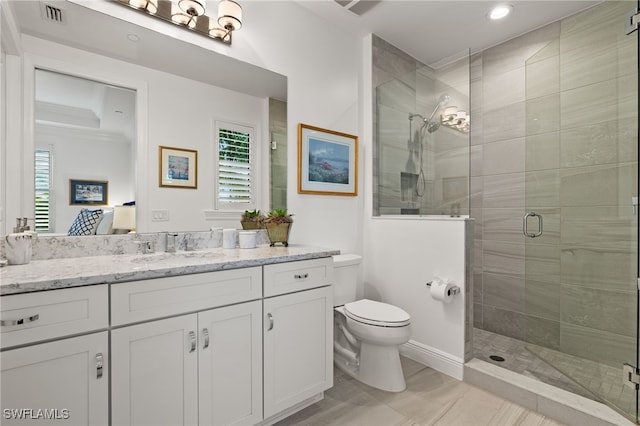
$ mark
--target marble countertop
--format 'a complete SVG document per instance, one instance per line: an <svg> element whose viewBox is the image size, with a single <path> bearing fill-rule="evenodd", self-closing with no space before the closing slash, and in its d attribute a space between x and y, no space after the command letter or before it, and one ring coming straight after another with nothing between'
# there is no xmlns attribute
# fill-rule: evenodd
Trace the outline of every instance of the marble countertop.
<svg viewBox="0 0 640 426"><path fill-rule="evenodd" d="M161 252L149 254L96 256L43 260L33 260L27 265L11 265L0 268L0 296L30 292L106 283L116 283L170 276L208 272L327 257L339 254L339 250L308 246L295 245L271 247L266 245L253 249L228 249L218 248L170 253Z"/></svg>

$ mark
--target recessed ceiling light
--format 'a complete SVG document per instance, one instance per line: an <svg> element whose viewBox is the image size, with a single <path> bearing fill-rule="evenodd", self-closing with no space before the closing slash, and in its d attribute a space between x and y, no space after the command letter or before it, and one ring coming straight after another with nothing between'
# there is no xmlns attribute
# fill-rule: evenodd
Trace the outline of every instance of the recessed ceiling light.
<svg viewBox="0 0 640 426"><path fill-rule="evenodd" d="M132 42L138 42L140 38L138 35L132 33L127 35L127 39Z"/></svg>
<svg viewBox="0 0 640 426"><path fill-rule="evenodd" d="M504 18L510 13L512 9L512 5L500 5L496 6L492 9L491 10L488 15L490 19L495 20L503 19Z"/></svg>

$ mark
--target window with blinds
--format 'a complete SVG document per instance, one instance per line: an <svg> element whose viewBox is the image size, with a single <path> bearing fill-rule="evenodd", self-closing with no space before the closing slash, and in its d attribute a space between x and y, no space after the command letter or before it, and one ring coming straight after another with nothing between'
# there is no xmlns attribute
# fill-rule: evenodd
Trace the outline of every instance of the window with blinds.
<svg viewBox="0 0 640 426"><path fill-rule="evenodd" d="M40 232L50 231L52 224L50 207L51 193L51 153L47 150L35 150L35 231Z"/></svg>
<svg viewBox="0 0 640 426"><path fill-rule="evenodd" d="M217 203L219 209L249 210L255 203L252 166L253 162L253 128L235 124L218 122L216 127L218 142L217 146L218 164Z"/></svg>

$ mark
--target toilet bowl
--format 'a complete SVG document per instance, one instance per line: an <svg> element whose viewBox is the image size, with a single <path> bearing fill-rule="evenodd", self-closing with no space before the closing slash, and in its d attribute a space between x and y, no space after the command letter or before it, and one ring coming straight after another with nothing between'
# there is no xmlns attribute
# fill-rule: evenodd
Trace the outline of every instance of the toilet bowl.
<svg viewBox="0 0 640 426"><path fill-rule="evenodd" d="M410 340L410 315L400 308L389 304L366 299L355 300L355 288L357 281L357 268L361 257L352 255L334 256L335 277L334 284L334 293L336 306L334 310L334 363L338 368L361 382L385 391L396 392L403 391L406 387L399 355L399 346Z"/></svg>

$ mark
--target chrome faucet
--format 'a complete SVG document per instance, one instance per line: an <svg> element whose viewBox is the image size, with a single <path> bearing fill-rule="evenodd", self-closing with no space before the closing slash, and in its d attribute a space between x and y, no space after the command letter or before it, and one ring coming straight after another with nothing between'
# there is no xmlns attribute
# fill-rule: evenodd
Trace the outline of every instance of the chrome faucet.
<svg viewBox="0 0 640 426"><path fill-rule="evenodd" d="M16 227L13 228L13 232L16 233L21 233L25 231L29 231L30 230L30 226L28 224L28 220L34 220L35 222L35 219L27 218L28 217L24 217L22 218L17 218L16 221Z"/></svg>
<svg viewBox="0 0 640 426"><path fill-rule="evenodd" d="M176 233L166 233L165 236L165 252L170 253L175 253L176 251L176 237L179 235Z"/></svg>
<svg viewBox="0 0 640 426"><path fill-rule="evenodd" d="M151 241L142 241L137 243L140 247L140 250L142 254L149 254L154 252L154 243Z"/></svg>

